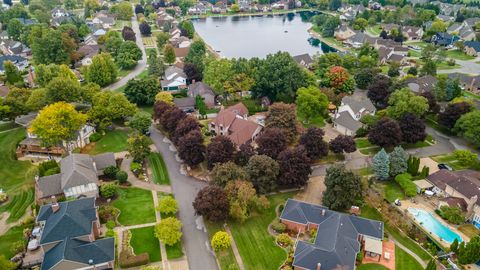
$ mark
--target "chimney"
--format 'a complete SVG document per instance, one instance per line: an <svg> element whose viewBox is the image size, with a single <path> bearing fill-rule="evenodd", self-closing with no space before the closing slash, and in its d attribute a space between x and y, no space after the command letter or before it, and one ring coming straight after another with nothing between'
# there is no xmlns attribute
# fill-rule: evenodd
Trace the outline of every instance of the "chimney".
<svg viewBox="0 0 480 270"><path fill-rule="evenodd" d="M53 196L51 197L52 201L51 206L53 213L56 213L60 208L60 207L57 201L55 196Z"/></svg>
<svg viewBox="0 0 480 270"><path fill-rule="evenodd" d="M325 216L326 210L324 209L321 210L321 215L324 216Z"/></svg>
<svg viewBox="0 0 480 270"><path fill-rule="evenodd" d="M316 270L320 270L321 268L321 263L317 263L317 265Z"/></svg>

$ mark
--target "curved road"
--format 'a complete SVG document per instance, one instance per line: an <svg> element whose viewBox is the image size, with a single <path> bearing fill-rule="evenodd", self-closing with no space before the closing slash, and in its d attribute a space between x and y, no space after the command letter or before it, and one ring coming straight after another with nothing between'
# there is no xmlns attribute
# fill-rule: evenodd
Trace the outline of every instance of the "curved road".
<svg viewBox="0 0 480 270"><path fill-rule="evenodd" d="M171 186L179 205L180 210L179 215L183 225L183 241L186 251L190 270L213 270L218 269L215 258L212 251L208 247L209 239L206 230L202 228L198 230L197 223L202 219L194 215L192 203L198 191L208 184L193 179L180 173L180 162L176 161L175 154L169 148L170 144L163 142L164 137L156 128L152 127L150 129L152 139L158 151L162 155L168 170L171 181Z"/></svg>
<svg viewBox="0 0 480 270"><path fill-rule="evenodd" d="M137 46L141 49L142 53L142 59L138 61L138 62L134 69L129 73L118 81L104 88L106 90L114 90L126 85L129 80L134 78L140 74L147 66L147 57L144 44L143 43L142 38L137 19L135 12L131 20L132 28L135 33Z"/></svg>

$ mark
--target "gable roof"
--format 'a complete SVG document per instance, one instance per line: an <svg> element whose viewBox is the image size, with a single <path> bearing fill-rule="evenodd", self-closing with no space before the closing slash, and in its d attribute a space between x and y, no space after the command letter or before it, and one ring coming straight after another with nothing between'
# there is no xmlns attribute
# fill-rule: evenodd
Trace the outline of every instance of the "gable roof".
<svg viewBox="0 0 480 270"><path fill-rule="evenodd" d="M100 46L98 45L82 45L78 50L78 51L82 56L83 57L91 57L94 55L98 54L99 50L100 50Z"/></svg>
<svg viewBox="0 0 480 270"><path fill-rule="evenodd" d="M252 139L253 136L257 130L262 128L260 125L254 122L247 120L239 118L235 118L229 129L230 134L228 136L232 141L234 143L238 146L240 146Z"/></svg>
<svg viewBox="0 0 480 270"><path fill-rule="evenodd" d="M25 58L17 55L2 55L4 56L0 56L0 70L4 70L4 62L9 61L10 61L15 64L16 64L27 61Z"/></svg>
<svg viewBox="0 0 480 270"><path fill-rule="evenodd" d="M344 97L343 97L341 102L346 105L347 105L352 109L354 113L358 113L362 111L362 109L367 110L371 112L375 111L375 107L371 101L367 98L358 99L353 97L354 96L346 96Z"/></svg>
<svg viewBox="0 0 480 270"><path fill-rule="evenodd" d="M91 156L86 154L72 154L64 158L60 161L61 177L61 184L62 190L73 187L84 185L91 183L98 184L98 179L95 167Z"/></svg>
<svg viewBox="0 0 480 270"><path fill-rule="evenodd" d="M108 152L106 153L100 154L93 156L92 157L93 161L95 164L95 168L98 172L98 170L102 170L108 167L117 165L116 164L116 162L114 154L112 152Z"/></svg>
<svg viewBox="0 0 480 270"><path fill-rule="evenodd" d="M210 95L215 96L215 94L212 88L208 85L200 81L201 82L196 82L192 84L189 85L188 90L188 94L192 96L196 96L199 95L201 96L206 95Z"/></svg>
<svg viewBox="0 0 480 270"><path fill-rule="evenodd" d="M36 181L36 185L38 186L38 192L41 194L37 194L37 197L42 198L50 197L54 195L62 194L63 190L61 186L61 174L55 174L53 175L41 177ZM27 143L25 142L21 141L23 142L21 143Z"/></svg>
<svg viewBox="0 0 480 270"><path fill-rule="evenodd" d="M465 41L464 43L465 47L469 47L473 49L477 52L480 52L480 42L478 41Z"/></svg>
<svg viewBox="0 0 480 270"><path fill-rule="evenodd" d="M304 54L293 56L293 59L299 64L310 65L314 62L313 61L312 57L308 54Z"/></svg>
<svg viewBox="0 0 480 270"><path fill-rule="evenodd" d="M438 81L439 80L435 77L431 75L426 75L426 76L411 78L406 79L405 82L407 84L411 91L421 94L421 93L430 92L433 90Z"/></svg>
<svg viewBox="0 0 480 270"><path fill-rule="evenodd" d="M480 198L480 172L472 170L448 171L450 170L440 170L428 176L427 179L429 181L440 189L445 190L447 185L451 187L464 196L470 198L476 196ZM477 205L480 205L480 201L477 199Z"/></svg>
<svg viewBox="0 0 480 270"><path fill-rule="evenodd" d="M185 97L183 98L174 98L174 101L173 101L177 107L181 109L189 107L194 107L195 105L195 98L191 97Z"/></svg>

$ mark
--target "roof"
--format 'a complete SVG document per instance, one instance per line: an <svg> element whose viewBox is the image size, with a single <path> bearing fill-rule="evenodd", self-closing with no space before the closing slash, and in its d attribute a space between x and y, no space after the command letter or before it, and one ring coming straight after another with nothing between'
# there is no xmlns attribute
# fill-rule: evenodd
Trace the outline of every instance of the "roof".
<svg viewBox="0 0 480 270"><path fill-rule="evenodd" d="M175 54L177 58L182 58L186 57L188 53L190 48L189 47L185 47L183 48L174 48Z"/></svg>
<svg viewBox="0 0 480 270"><path fill-rule="evenodd" d="M43 205L40 209L37 218L37 222L45 221L45 225L41 236L40 243L41 244L49 243L63 240L68 237L71 238L88 235L91 233L93 221L97 220L95 198L83 198L77 200L61 202L58 203L60 209L56 212L53 212L51 204Z"/></svg>
<svg viewBox="0 0 480 270"><path fill-rule="evenodd" d="M188 86L188 94L192 96L194 96L201 95L199 96L210 95L215 96L215 94L212 88L208 85L202 82L196 82Z"/></svg>
<svg viewBox="0 0 480 270"><path fill-rule="evenodd" d="M440 170L428 176L427 179L429 181L440 189L445 190L447 185L451 187L461 194L467 198L471 198L475 196L480 197L480 171L468 170L453 171L445 170ZM480 201L475 202L480 206Z"/></svg>
<svg viewBox="0 0 480 270"><path fill-rule="evenodd" d="M90 57L94 55L98 54L99 50L100 50L100 46L98 45L82 45L78 50L79 53L82 54L83 57Z"/></svg>
<svg viewBox="0 0 480 270"><path fill-rule="evenodd" d="M412 182L417 186L417 187L421 189L426 189L431 188L434 186L428 181L423 179L421 180L417 180Z"/></svg>
<svg viewBox="0 0 480 270"><path fill-rule="evenodd" d="M2 55L4 56L0 56L0 70L4 70L4 68L3 66L5 61L10 61L15 64L22 62L27 61L27 59L23 57L16 55Z"/></svg>
<svg viewBox="0 0 480 270"><path fill-rule="evenodd" d="M230 134L228 136L231 140L234 143L239 146L248 142L250 141L257 130L262 128L260 125L254 122L247 120L239 118L235 118L229 129Z"/></svg>
<svg viewBox="0 0 480 270"><path fill-rule="evenodd" d="M98 179L96 170L94 166L92 156L85 154L72 154L64 158L60 162L60 166L62 178L61 184L62 190L73 187L84 185L91 183L98 184Z"/></svg>
<svg viewBox="0 0 480 270"><path fill-rule="evenodd" d="M61 174L55 174L53 175L41 177L36 181L39 191L42 194L37 194L37 197L41 198L45 198L64 193L61 187Z"/></svg>
<svg viewBox="0 0 480 270"><path fill-rule="evenodd" d="M195 106L195 98L191 97L186 97L182 98L174 98L174 102L176 106L182 109L182 108L193 107Z"/></svg>
<svg viewBox="0 0 480 270"><path fill-rule="evenodd" d="M365 240L365 251L369 252L373 252L377 254L382 254L383 248L382 242L371 238L366 237Z"/></svg>
<svg viewBox="0 0 480 270"><path fill-rule="evenodd" d="M347 111L343 111L337 114L339 115L334 120L335 123L344 127L348 129L354 133L360 128L362 127L362 123L359 122L352 118L352 116Z"/></svg>
<svg viewBox="0 0 480 270"><path fill-rule="evenodd" d="M431 75L427 75L425 76L412 78L412 77L406 79L405 82L411 90L412 91L418 93L431 92L434 88L438 81L439 80L435 77Z"/></svg>
<svg viewBox="0 0 480 270"><path fill-rule="evenodd" d="M465 211L467 210L468 205L464 199L463 198L455 197L447 197L440 200L446 203L451 207L457 207Z"/></svg>
<svg viewBox="0 0 480 270"><path fill-rule="evenodd" d="M114 154L112 152L108 152L108 153L99 154L94 156L92 156L94 163L95 161L95 166L96 170L102 170L108 167L112 166L116 166L116 162Z"/></svg>
<svg viewBox="0 0 480 270"><path fill-rule="evenodd" d="M293 59L299 64L310 65L314 62L313 61L312 57L308 54L303 54L299 55L293 56Z"/></svg>
<svg viewBox="0 0 480 270"><path fill-rule="evenodd" d="M357 239L359 234L375 239L380 242L383 238L383 222L366 219L333 211L323 206L299 201L289 198L279 219L291 221L301 224L318 224L317 235L314 243L310 243L302 241L298 241L295 249L293 266L297 266L303 269L316 269L319 262L322 269L334 269L338 266L344 266L354 270L356 255L360 250L360 244Z"/></svg>
<svg viewBox="0 0 480 270"><path fill-rule="evenodd" d="M29 127L31 122L35 119L38 114L38 112L31 112L25 115L21 115L16 117L15 119L15 123L20 125L24 127Z"/></svg>
<svg viewBox="0 0 480 270"><path fill-rule="evenodd" d="M464 43L465 47L469 47L474 49L476 52L480 52L480 42L478 41L465 41Z"/></svg>
<svg viewBox="0 0 480 270"><path fill-rule="evenodd" d="M348 105L352 109L354 113L358 113L362 111L362 109L364 109L371 112L375 111L375 107L371 101L367 98L363 98L359 99L352 96L346 96L344 97L343 97L341 102L346 105Z"/></svg>

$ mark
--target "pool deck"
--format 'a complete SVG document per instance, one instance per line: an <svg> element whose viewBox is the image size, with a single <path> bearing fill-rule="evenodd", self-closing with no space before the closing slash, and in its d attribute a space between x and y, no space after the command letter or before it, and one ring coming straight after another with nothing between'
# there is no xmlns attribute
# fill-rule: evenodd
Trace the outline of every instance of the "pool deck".
<svg viewBox="0 0 480 270"><path fill-rule="evenodd" d="M377 257L374 258L364 254L364 257L362 261L362 264L366 264L370 263L379 264L384 266L390 270L395 270L395 244L393 241L389 240L384 240L382 243L383 249L383 253L381 256ZM385 253L389 253L390 258L388 259L385 258Z"/></svg>

